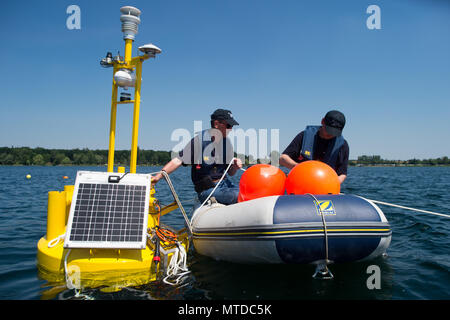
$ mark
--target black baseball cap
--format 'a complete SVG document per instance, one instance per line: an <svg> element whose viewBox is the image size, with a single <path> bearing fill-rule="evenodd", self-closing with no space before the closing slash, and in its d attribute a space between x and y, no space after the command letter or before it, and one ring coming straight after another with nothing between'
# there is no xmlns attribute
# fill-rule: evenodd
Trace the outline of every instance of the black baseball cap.
<svg viewBox="0 0 450 320"><path fill-rule="evenodd" d="M239 123L234 119L232 114L230 110L222 109L216 109L212 115L211 113L211 120L221 120L226 121L226 123L232 126L237 125L239 125Z"/></svg>
<svg viewBox="0 0 450 320"><path fill-rule="evenodd" d="M344 115L342 112L335 110L331 110L326 114L324 118L325 128L328 134L335 136L341 136L343 128L344 128L346 120Z"/></svg>

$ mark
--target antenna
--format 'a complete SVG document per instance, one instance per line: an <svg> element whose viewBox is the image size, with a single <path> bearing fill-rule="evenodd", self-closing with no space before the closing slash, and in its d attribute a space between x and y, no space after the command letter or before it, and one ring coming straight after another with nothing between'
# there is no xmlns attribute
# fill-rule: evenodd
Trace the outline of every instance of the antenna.
<svg viewBox="0 0 450 320"><path fill-rule="evenodd" d="M149 55L149 56L154 58L157 55L155 54L159 54L162 52L161 49L151 43L144 45L139 47L138 49L145 54Z"/></svg>

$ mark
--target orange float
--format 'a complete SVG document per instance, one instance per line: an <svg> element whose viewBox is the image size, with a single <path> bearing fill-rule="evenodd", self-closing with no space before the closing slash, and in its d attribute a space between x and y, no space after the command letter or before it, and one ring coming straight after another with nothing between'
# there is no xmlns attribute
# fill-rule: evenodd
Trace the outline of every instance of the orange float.
<svg viewBox="0 0 450 320"><path fill-rule="evenodd" d="M314 160L310 160L298 164L290 171L286 180L286 188L287 194L304 194L308 193L317 195L322 194L340 194L340 182L336 173L335 170L325 163Z"/></svg>
<svg viewBox="0 0 450 320"><path fill-rule="evenodd" d="M239 189L238 202L241 202L263 197L277 195L283 195L285 192L285 185L286 177L285 173L278 168L274 166L266 164L256 164L246 170L241 177L239 185Z"/></svg>

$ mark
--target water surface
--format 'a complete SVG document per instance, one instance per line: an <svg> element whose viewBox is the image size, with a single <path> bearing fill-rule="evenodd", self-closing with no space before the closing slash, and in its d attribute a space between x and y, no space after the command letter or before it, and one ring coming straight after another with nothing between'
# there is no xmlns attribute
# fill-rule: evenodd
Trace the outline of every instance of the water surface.
<svg viewBox="0 0 450 320"><path fill-rule="evenodd" d="M96 289L87 289L82 292L96 299L326 299L449 299L450 277L450 219L391 207L381 206L392 227L392 242L385 256L369 262L333 265L329 266L336 278L326 281L313 279L314 267L310 265L243 265L216 261L197 254L192 247L189 253L188 264L192 272L182 288L174 288L159 281L133 288L127 288L115 293L106 293ZM74 184L77 170L107 171L105 167L14 167L0 166L0 299L74 299L75 292L62 286L55 287L39 277L36 265L36 242L46 233L47 192L54 190L63 190L64 184ZM350 167L348 177L340 192L360 195L368 198L436 212L450 214L450 167ZM170 176L182 201L189 210L195 195L190 179L190 169L182 167ZM367 267L375 264L381 269L381 289L368 290L366 283L368 278ZM183 227L184 221L179 210L164 217L164 222L178 228ZM164 181L157 184L157 196L163 204L172 201L169 190ZM161 167L141 167L138 172L156 172ZM232 178L237 184L240 175ZM26 179L27 174L32 175L31 179Z"/></svg>

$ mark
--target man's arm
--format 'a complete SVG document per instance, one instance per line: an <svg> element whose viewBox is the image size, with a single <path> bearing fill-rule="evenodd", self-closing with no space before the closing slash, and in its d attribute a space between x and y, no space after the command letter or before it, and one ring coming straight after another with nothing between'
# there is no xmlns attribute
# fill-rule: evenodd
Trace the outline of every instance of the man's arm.
<svg viewBox="0 0 450 320"><path fill-rule="evenodd" d="M286 154L282 154L279 159L279 163L280 165L285 167L289 169L289 170L296 166L297 164L290 156Z"/></svg>
<svg viewBox="0 0 450 320"><path fill-rule="evenodd" d="M182 165L182 160L177 157L175 157L164 166L161 171L165 171L168 174L172 173ZM155 184L163 177L161 173L159 173L152 177L152 184Z"/></svg>
<svg viewBox="0 0 450 320"><path fill-rule="evenodd" d="M349 147L347 142L346 140L344 144L341 149L340 151L339 149L338 160L338 166L336 170L338 175L339 180L341 184L343 183L347 176L348 161L349 155Z"/></svg>
<svg viewBox="0 0 450 320"><path fill-rule="evenodd" d="M283 166L289 169L289 170L296 166L298 163L292 159L296 159L300 156L300 152L302 147L303 133L304 135L303 131L296 136L294 138L291 142L286 148L281 155L279 159L279 162L280 166Z"/></svg>
<svg viewBox="0 0 450 320"><path fill-rule="evenodd" d="M182 150L178 152L178 156L176 156L164 166L161 170L166 172L168 174L172 173L182 165L194 164L195 159L194 154L195 150L202 150L198 147L199 140L198 135L193 138L186 145ZM155 184L163 177L161 173L159 173L152 177L152 184Z"/></svg>

